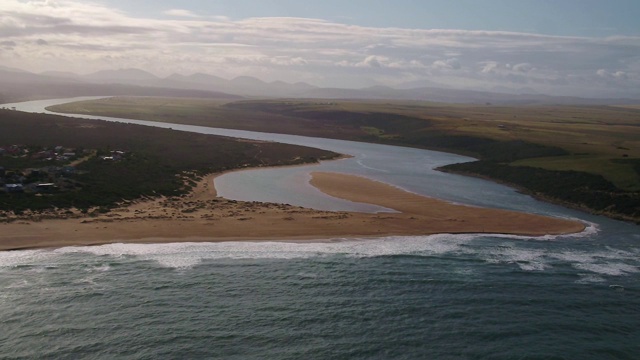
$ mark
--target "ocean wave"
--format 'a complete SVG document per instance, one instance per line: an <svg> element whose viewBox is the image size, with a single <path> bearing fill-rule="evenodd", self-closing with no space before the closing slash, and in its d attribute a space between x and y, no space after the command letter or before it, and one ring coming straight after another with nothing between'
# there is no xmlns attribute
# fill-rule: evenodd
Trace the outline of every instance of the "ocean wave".
<svg viewBox="0 0 640 360"><path fill-rule="evenodd" d="M55 266L55 263L48 264L53 260L52 255L52 251L48 250L24 250L20 251L8 251L0 252L0 269L5 268L11 268L28 265Z"/></svg>
<svg viewBox="0 0 640 360"><path fill-rule="evenodd" d="M580 219L568 217L559 217L568 220L577 221L581 222L585 225L585 229L582 232L569 234L534 236L510 235L502 234L490 234L490 236L498 238L505 238L523 240L527 240L550 241L562 239L571 239L569 238L578 239L591 238L599 234L600 228L598 224Z"/></svg>
<svg viewBox="0 0 640 360"><path fill-rule="evenodd" d="M86 253L101 257L107 256L118 261L151 261L163 267L178 269L188 269L207 261L219 259L306 259L333 256L341 256L353 258L366 258L405 255L428 257L444 255L468 259L473 258L493 264L516 265L521 271L530 272L546 271L560 264L566 264L583 273L607 276L624 276L640 272L639 249L619 249L611 246L601 247L576 247L574 242L567 242L565 246L548 247L542 243L518 240L533 238L529 237L499 236L483 234L439 234L427 236L390 237L377 239L330 239L323 242L235 242L201 243L135 244L111 244L99 246L69 247L52 250L32 250L0 253L0 270L22 266L52 267L59 263L70 263L63 256L71 254ZM87 271L105 272L112 270L101 258L88 261L91 265Z"/></svg>
<svg viewBox="0 0 640 360"><path fill-rule="evenodd" d="M574 263L573 266L577 269L581 270L588 271L599 274L613 276L618 276L627 275L640 272L637 266L632 265L618 262L605 262L601 263L593 262L584 262L582 263Z"/></svg>
<svg viewBox="0 0 640 360"><path fill-rule="evenodd" d="M553 267L544 259L548 254L544 249L538 249L520 248L515 245L504 245L479 253L479 254L486 261L490 263L497 264L503 263L508 264L516 264L522 271L541 271Z"/></svg>
<svg viewBox="0 0 640 360"><path fill-rule="evenodd" d="M478 253L479 257L484 258L486 262L497 264L501 263L508 264L516 264L522 271L542 271L553 267L558 264L567 264L578 270L594 274L610 276L626 276L640 272L640 263L637 251L629 251L608 247L601 249L584 250L570 249L554 249L522 247L515 243L508 243L501 246L488 247Z"/></svg>
<svg viewBox="0 0 640 360"><path fill-rule="evenodd" d="M575 283L581 284L602 283L606 281L603 277L594 274L586 273L582 273L578 274L580 277L580 279L576 280Z"/></svg>
<svg viewBox="0 0 640 360"><path fill-rule="evenodd" d="M329 242L306 243L288 242L241 242L195 243L144 244L125 244L121 243L86 247L68 247L55 250L56 254L83 253L89 253L99 256L111 256L116 257L131 256L141 260L154 260L162 266L174 268L189 268L207 260L222 259L301 259L332 255L342 255L350 257L373 257L410 254L440 254L454 251L459 248L461 244L469 242L480 235L458 235L442 234L438 235L413 237L391 237L379 239L333 239ZM0 257L0 267L2 262Z"/></svg>

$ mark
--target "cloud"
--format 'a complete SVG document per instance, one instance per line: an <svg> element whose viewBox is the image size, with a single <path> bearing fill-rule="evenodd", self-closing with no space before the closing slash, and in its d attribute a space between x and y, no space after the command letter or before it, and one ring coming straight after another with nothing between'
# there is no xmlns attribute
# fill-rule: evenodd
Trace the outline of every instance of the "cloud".
<svg viewBox="0 0 640 360"><path fill-rule="evenodd" d="M378 56L371 55L371 56L366 57L363 61L356 64L356 66L360 67L381 68L385 65L382 64L388 59Z"/></svg>
<svg viewBox="0 0 640 360"><path fill-rule="evenodd" d="M629 79L629 75L625 72L623 71L615 71L617 72L613 73L613 76L618 79Z"/></svg>
<svg viewBox="0 0 640 360"><path fill-rule="evenodd" d="M0 5L0 39L13 46L13 51L3 53L2 63L35 71L80 69L84 72L113 68L138 67L162 75L178 72L209 72L231 76L241 74L279 78L295 82L299 78L334 79L348 72L350 77L382 82L405 78L432 80L447 84L472 84L477 87L516 84L523 84L541 91L549 90L578 93L592 82L603 90L624 92L629 89L640 89L640 37L583 38L494 31L440 30L364 27L317 19L284 17L254 18L232 20L225 16L201 17L187 9L171 9L164 12L170 19L136 17L98 3L78 0L1 0Z"/></svg>
<svg viewBox="0 0 640 360"><path fill-rule="evenodd" d="M526 73L533 71L534 69L533 65L529 63L521 63L513 66L512 69L517 72Z"/></svg>
<svg viewBox="0 0 640 360"><path fill-rule="evenodd" d="M0 46L1 46L7 49L11 49L17 46L16 42L12 41L2 41L0 42Z"/></svg>
<svg viewBox="0 0 640 360"><path fill-rule="evenodd" d="M166 15L176 17L199 18L200 16L188 10L180 9L171 9L163 12Z"/></svg>
<svg viewBox="0 0 640 360"><path fill-rule="evenodd" d="M607 79L626 80L632 79L633 75L629 73L624 71L619 70L615 71L609 71L605 69L601 69L597 70L596 75L601 78Z"/></svg>
<svg viewBox="0 0 640 360"><path fill-rule="evenodd" d="M231 21L231 20L228 16L218 15L217 16L213 16L209 17L211 19L217 21L222 21L226 22L227 21Z"/></svg>
<svg viewBox="0 0 640 360"><path fill-rule="evenodd" d="M485 74L497 72L499 65L497 62L493 61L489 61L484 63L482 68L481 73Z"/></svg>
<svg viewBox="0 0 640 360"><path fill-rule="evenodd" d="M461 69L461 65L459 60L456 58L450 58L452 59L442 60L438 60L433 62L433 67L437 69L444 70L456 70Z"/></svg>

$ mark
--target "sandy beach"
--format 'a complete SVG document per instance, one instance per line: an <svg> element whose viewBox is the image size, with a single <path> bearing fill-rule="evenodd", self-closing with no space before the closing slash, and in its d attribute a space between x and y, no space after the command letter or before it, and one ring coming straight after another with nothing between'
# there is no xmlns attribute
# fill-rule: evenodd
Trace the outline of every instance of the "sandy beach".
<svg viewBox="0 0 640 360"><path fill-rule="evenodd" d="M398 213L364 213L320 211L282 204L232 201L218 197L213 184L214 175L204 177L190 194L182 197L141 200L99 215L89 216L78 213L53 215L54 219L35 215L25 216L0 224L0 250L6 250L120 243L212 242L248 240L312 241L316 242L355 237L376 237L396 235L424 235L440 233L495 233L536 236L541 235L574 233L582 231L585 226L581 222L516 212L459 205L407 192L387 184L352 175L315 172L310 183L328 195L352 201L370 203L393 209Z"/></svg>

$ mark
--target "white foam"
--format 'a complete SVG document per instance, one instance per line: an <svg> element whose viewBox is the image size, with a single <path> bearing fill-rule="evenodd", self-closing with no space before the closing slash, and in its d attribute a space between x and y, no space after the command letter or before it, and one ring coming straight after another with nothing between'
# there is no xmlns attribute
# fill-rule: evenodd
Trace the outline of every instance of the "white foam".
<svg viewBox="0 0 640 360"><path fill-rule="evenodd" d="M107 264L101 264L103 265L98 265L89 267L85 269L85 271L90 272L96 272L98 273L107 272L111 270L111 266L110 266Z"/></svg>
<svg viewBox="0 0 640 360"><path fill-rule="evenodd" d="M490 251L484 252L485 260L486 262L498 264L500 263L515 264L523 271L542 271L552 266L545 261L544 257L548 254L545 250L520 248L515 244L508 244L497 247Z"/></svg>
<svg viewBox="0 0 640 360"><path fill-rule="evenodd" d="M638 264L638 258L637 253L611 248L606 250L590 251L559 251L561 252L547 251L543 256L551 261L558 260L570 263L573 268L601 275L616 276L623 276L636 273L640 273L640 266L631 264L632 263Z"/></svg>
<svg viewBox="0 0 640 360"><path fill-rule="evenodd" d="M29 281L25 279L22 279L5 286L4 289L21 289L26 288L32 286L32 283Z"/></svg>
<svg viewBox="0 0 640 360"><path fill-rule="evenodd" d="M52 251L40 250L24 250L22 251L8 251L0 252L0 268L11 268L16 266L27 265L45 265L51 258Z"/></svg>
<svg viewBox="0 0 640 360"><path fill-rule="evenodd" d="M627 275L640 272L640 269L636 266L631 265L623 263L614 262L604 263L591 263L587 262L585 263L577 263L573 264L574 267L581 270L585 270L593 272L599 274L613 276L618 276Z"/></svg>
<svg viewBox="0 0 640 360"><path fill-rule="evenodd" d="M523 271L546 271L559 262L565 263L588 274L612 276L624 276L640 272L639 250L634 248L622 250L611 247L590 250L558 249L517 241L520 237L499 237L508 240L501 244L495 246L473 243L476 239L495 236L483 234L441 234L429 236L399 237L390 237L378 239L334 239L334 241L313 243L267 242L178 243L164 244L114 244L84 247L70 247L53 250L35 250L8 252L0 252L0 270L7 269L21 265L33 265L39 268L51 267L62 261L69 262L60 258L66 254L83 253L126 259L122 261L152 261L164 267L179 269L187 269L207 261L219 259L302 259L336 255L360 258L400 255L435 256L442 254L450 254L477 257L489 263L516 265ZM100 260L87 268L87 272L107 272L112 268Z"/></svg>
<svg viewBox="0 0 640 360"><path fill-rule="evenodd" d="M639 250L635 248L624 250L614 248L609 246L604 249L584 250L556 250L552 248L538 248L524 247L516 241L510 241L497 246L478 249L474 247L470 248L463 248L464 252L477 255L489 263L498 264L514 264L524 271L543 271L551 268L559 261L567 263L574 268L594 274L610 276L625 276L640 272ZM523 239L523 237L510 237L512 238ZM499 236L499 238L510 238L505 236ZM580 279L584 282L589 280Z"/></svg>
<svg viewBox="0 0 640 360"><path fill-rule="evenodd" d="M583 284L600 283L605 282L605 279L600 276L592 274L578 274L581 278L578 280L574 283Z"/></svg>
<svg viewBox="0 0 640 360"><path fill-rule="evenodd" d="M630 248L629 250L631 251L617 249L610 246L608 246L604 247L608 250L608 253L603 253L603 256L607 257L607 255L616 257L616 258L620 257L629 258L634 259L632 258L637 258L640 254L640 249L634 248Z"/></svg>
<svg viewBox="0 0 640 360"><path fill-rule="evenodd" d="M569 220L582 222L585 226L585 229L581 232L577 233L556 235L532 236L511 235L501 234L491 234L487 236L499 238L505 238L523 240L553 241L554 240L574 238L576 239L589 238L593 236L598 234L600 231L598 224L580 219L575 218L563 217L559 217Z"/></svg>
<svg viewBox="0 0 640 360"><path fill-rule="evenodd" d="M554 252L553 257L559 260L583 264L605 263L610 262L615 263L620 261L627 262L638 262L638 251L628 251L617 249L610 247L606 247L606 250L598 250L589 252L585 251L566 251L555 253Z"/></svg>
<svg viewBox="0 0 640 360"><path fill-rule="evenodd" d="M301 259L331 255L343 255L349 257L371 257L408 254L440 254L458 250L461 244L467 243L481 235L459 235L441 234L430 236L404 237L392 237L377 239L338 239L334 242L302 243L278 242L242 242L196 243L145 244L111 244L99 246L83 247L68 247L55 250L55 254L84 253L89 253L99 256L112 256L116 257L131 256L141 260L153 260L162 266L174 268L188 268L196 265L206 260L221 259Z"/></svg>
<svg viewBox="0 0 640 360"><path fill-rule="evenodd" d="M526 271L542 271L549 267L548 266L548 265L538 262L533 262L529 263L517 263L521 270Z"/></svg>

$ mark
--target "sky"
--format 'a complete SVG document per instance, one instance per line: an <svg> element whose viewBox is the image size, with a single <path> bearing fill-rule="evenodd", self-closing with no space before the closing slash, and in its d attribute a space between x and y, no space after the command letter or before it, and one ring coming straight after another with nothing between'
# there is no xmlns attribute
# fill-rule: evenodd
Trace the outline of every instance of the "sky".
<svg viewBox="0 0 640 360"><path fill-rule="evenodd" d="M206 73L229 78L246 75L269 81L306 82L320 86L356 88L377 85L406 87L422 85L484 90L598 97L640 97L640 0L354 0L327 0L312 2L297 0L152 0L1 0L0 5L0 66L18 68L32 72L67 71L84 74L107 69L139 68L158 75Z"/></svg>

